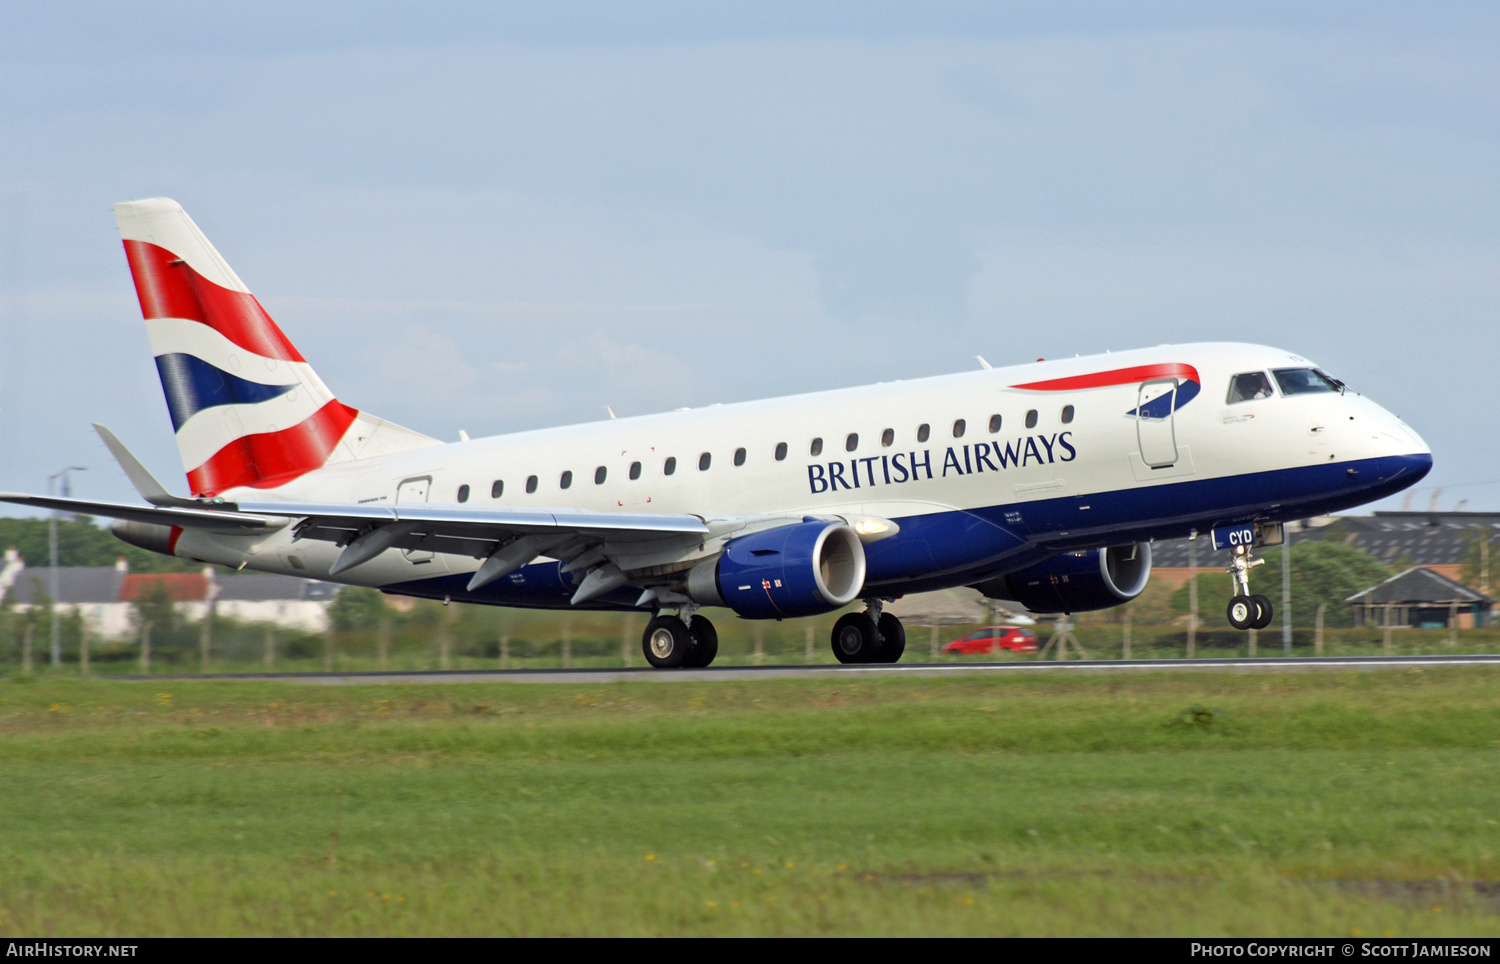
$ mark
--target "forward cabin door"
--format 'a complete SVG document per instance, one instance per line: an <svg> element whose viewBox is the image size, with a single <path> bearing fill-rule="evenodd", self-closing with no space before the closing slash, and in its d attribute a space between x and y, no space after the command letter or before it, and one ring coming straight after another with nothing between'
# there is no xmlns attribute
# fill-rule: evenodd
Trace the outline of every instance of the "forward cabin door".
<svg viewBox="0 0 1500 964"><path fill-rule="evenodd" d="M1140 386L1136 414L1138 441L1143 462L1151 468L1162 468L1174 465L1178 457L1174 423L1178 379L1159 379L1145 382Z"/></svg>
<svg viewBox="0 0 1500 964"><path fill-rule="evenodd" d="M425 476L404 481L399 484L396 500L397 504L425 504L428 500L432 478ZM434 557L434 552L420 549L403 550L404 557L413 564L430 563Z"/></svg>

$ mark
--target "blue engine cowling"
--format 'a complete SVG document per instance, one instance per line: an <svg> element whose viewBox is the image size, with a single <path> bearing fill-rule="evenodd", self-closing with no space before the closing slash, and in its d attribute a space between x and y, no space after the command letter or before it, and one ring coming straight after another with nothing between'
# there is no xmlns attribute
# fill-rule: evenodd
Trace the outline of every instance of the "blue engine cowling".
<svg viewBox="0 0 1500 964"><path fill-rule="evenodd" d="M986 581L975 586L987 597L1018 602L1035 613L1075 613L1109 608L1131 601L1144 590L1151 572L1151 550L1149 542L1063 553L1035 566Z"/></svg>
<svg viewBox="0 0 1500 964"><path fill-rule="evenodd" d="M811 616L833 611L853 601L863 588L866 566L863 544L849 525L822 521L809 521L758 532L729 541L719 559L701 564L688 573L688 594L698 603L726 606L742 617L752 619Z"/></svg>

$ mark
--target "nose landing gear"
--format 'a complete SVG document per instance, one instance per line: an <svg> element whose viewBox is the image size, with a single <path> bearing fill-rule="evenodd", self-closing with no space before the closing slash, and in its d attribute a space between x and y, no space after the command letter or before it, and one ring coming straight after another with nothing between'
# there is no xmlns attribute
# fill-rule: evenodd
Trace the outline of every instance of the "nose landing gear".
<svg viewBox="0 0 1500 964"><path fill-rule="evenodd" d="M1250 593L1248 581L1249 570L1264 563L1264 559L1254 558L1248 546L1236 545L1233 549L1233 559L1226 571L1231 577L1232 585L1236 592L1227 607L1227 620L1236 630L1263 629L1270 625L1274 614L1270 599L1263 595Z"/></svg>

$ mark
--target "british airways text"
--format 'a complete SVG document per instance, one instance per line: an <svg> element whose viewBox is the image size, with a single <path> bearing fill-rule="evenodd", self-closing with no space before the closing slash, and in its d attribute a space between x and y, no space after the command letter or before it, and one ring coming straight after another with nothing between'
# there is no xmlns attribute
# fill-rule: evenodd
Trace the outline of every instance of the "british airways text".
<svg viewBox="0 0 1500 964"><path fill-rule="evenodd" d="M953 474L963 475L1023 467L1032 463L1041 464L1073 461L1078 453L1069 440L1072 431L1049 435L1035 435L1016 439L1014 443L984 442L946 447L940 466L933 466L933 449L809 464L808 469L809 483L812 494L943 477Z"/></svg>

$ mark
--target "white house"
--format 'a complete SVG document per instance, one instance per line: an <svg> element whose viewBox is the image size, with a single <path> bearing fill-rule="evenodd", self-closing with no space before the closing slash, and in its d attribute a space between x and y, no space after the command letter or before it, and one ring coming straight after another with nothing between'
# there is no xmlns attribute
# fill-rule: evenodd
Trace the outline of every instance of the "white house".
<svg viewBox="0 0 1500 964"><path fill-rule="evenodd" d="M55 605L59 610L78 609L90 633L106 639L126 639L134 634L134 601L164 586L185 618L200 621L212 606L217 617L247 622L270 622L281 628L319 634L330 626L328 607L337 593L337 585L316 580L268 574L234 574L221 577L211 566L195 573L131 574L123 557L112 567L58 567ZM21 613L53 596L51 568L28 568L14 549L9 549L0 568L0 598Z"/></svg>

